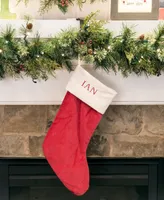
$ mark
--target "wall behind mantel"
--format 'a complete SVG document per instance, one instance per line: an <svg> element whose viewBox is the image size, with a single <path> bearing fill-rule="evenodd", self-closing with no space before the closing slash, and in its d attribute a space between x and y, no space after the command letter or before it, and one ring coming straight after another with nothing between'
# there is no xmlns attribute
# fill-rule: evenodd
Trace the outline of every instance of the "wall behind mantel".
<svg viewBox="0 0 164 200"><path fill-rule="evenodd" d="M164 106L110 106L94 134L90 143L88 150L88 156L93 157L164 157ZM42 143L47 131L55 116L60 106L0 106L0 157L43 157L42 148Z"/></svg>
<svg viewBox="0 0 164 200"><path fill-rule="evenodd" d="M39 15L41 14L38 12L40 5L40 0L29 0L29 5L28 3L26 7L22 1L21 3L17 5L17 0L9 0L10 4L10 10L12 13L16 13L17 17L17 19L21 19L27 14L31 16L35 19L57 19L76 18L83 18L91 12L94 12L98 10L100 11L99 14L99 18L102 19L106 19L104 20L110 19L110 14L111 0L103 1L100 0L93 4L89 4L90 0L87 0L82 9L81 11L77 5L71 6L66 14L64 14L55 6L48 12L43 15Z"/></svg>

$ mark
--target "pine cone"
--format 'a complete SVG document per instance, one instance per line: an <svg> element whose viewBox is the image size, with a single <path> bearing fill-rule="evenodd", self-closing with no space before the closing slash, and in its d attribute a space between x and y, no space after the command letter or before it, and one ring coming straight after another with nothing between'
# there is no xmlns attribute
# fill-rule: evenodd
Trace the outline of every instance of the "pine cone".
<svg viewBox="0 0 164 200"><path fill-rule="evenodd" d="M88 54L92 55L93 54L93 50L92 49L88 49Z"/></svg>
<svg viewBox="0 0 164 200"><path fill-rule="evenodd" d="M28 23L26 27L29 31L30 30L33 28L33 24L32 23Z"/></svg>
<svg viewBox="0 0 164 200"><path fill-rule="evenodd" d="M145 37L144 34L140 35L139 38L140 40L144 40Z"/></svg>

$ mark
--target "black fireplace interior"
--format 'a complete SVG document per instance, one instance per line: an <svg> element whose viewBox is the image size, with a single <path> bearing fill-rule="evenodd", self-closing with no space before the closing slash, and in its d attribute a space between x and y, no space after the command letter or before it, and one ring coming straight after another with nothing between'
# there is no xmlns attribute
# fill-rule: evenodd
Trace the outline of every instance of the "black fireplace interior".
<svg viewBox="0 0 164 200"><path fill-rule="evenodd" d="M65 188L44 159L0 159L0 200L77 200L75 199L84 200L164 200L164 159L122 159L92 158L88 160L91 177L90 189L84 196L78 197L75 196Z"/></svg>

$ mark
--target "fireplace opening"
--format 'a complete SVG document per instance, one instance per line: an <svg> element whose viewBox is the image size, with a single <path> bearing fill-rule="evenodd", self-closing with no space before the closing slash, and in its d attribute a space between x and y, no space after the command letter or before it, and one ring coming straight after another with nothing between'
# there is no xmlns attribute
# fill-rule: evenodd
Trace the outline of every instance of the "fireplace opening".
<svg viewBox="0 0 164 200"><path fill-rule="evenodd" d="M0 159L0 200L70 200L74 200L78 199L83 200L164 200L164 159L124 159L90 158L88 160L91 178L89 191L83 196L79 197L75 196L65 188L56 176L48 164L45 159Z"/></svg>

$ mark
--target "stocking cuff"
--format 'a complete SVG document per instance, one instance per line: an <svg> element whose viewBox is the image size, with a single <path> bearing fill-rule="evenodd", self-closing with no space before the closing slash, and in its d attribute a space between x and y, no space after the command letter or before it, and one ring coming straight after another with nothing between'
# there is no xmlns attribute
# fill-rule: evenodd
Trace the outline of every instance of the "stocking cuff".
<svg viewBox="0 0 164 200"><path fill-rule="evenodd" d="M97 111L102 114L104 114L106 110L111 103L113 99L116 95L118 93L112 89L108 87L102 83L85 70L82 67L78 66L71 77L67 86L66 89L68 91L87 104Z"/></svg>

